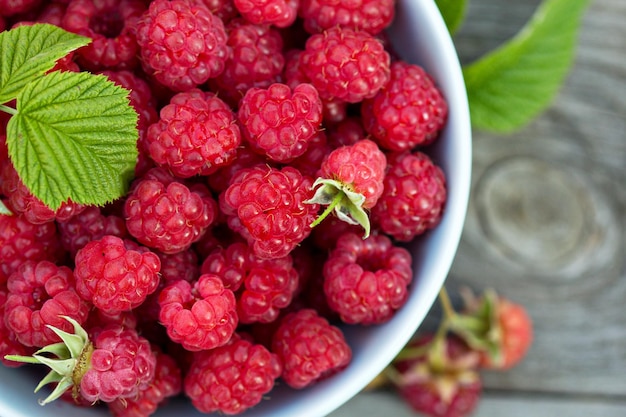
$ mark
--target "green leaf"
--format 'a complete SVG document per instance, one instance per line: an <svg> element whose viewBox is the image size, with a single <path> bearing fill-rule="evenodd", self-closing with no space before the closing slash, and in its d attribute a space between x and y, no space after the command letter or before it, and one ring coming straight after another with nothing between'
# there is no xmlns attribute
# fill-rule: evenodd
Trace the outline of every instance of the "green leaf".
<svg viewBox="0 0 626 417"><path fill-rule="evenodd" d="M136 143L138 136L136 125L137 115L129 103L128 91L110 82L105 76L70 72L52 72L28 84L17 97L17 113L9 121L7 129L7 143L9 155L20 177L31 192L53 210L69 199L84 204L102 205L123 195L134 172L137 155Z"/></svg>
<svg viewBox="0 0 626 417"><path fill-rule="evenodd" d="M578 28L588 0L544 0L525 27L513 38L499 48L489 53L463 69L467 90L472 123L475 128L501 133L510 133L524 126L548 106L559 89L573 61Z"/></svg>
<svg viewBox="0 0 626 417"><path fill-rule="evenodd" d="M450 33L453 34L457 31L463 22L465 17L467 6L467 0L436 0L436 3Z"/></svg>
<svg viewBox="0 0 626 417"><path fill-rule="evenodd" d="M62 58L70 52L88 44L91 39L68 32L56 26L48 24L35 24L30 26L23 26L0 33L0 104L5 103L15 98L20 91L25 87L27 83L42 75L53 67L58 59Z"/></svg>

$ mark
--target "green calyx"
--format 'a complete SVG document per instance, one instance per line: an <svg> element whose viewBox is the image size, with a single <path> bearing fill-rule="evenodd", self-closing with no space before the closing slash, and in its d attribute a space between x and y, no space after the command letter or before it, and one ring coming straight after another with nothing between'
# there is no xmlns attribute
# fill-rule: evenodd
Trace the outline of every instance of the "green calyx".
<svg viewBox="0 0 626 417"><path fill-rule="evenodd" d="M324 178L317 178L312 187L317 188L313 197L305 202L311 204L319 204L327 207L310 226L314 227L320 223L333 211L339 219L350 224L361 225L365 231L363 238L367 238L370 233L370 224L368 216L363 207L366 198L363 194L355 192L350 186L336 180Z"/></svg>
<svg viewBox="0 0 626 417"><path fill-rule="evenodd" d="M89 340L87 332L72 318L63 315L64 319L71 323L74 329L74 333L68 333L53 326L47 326L61 338L62 342L56 343L43 347L31 356L11 355L6 355L5 359L18 362L36 364L42 364L48 366L51 370L38 384L33 392L38 392L42 387L50 383L56 383L54 390L45 399L38 401L42 406L60 398L68 389L73 388L73 397L77 398L79 384L90 363L93 345Z"/></svg>

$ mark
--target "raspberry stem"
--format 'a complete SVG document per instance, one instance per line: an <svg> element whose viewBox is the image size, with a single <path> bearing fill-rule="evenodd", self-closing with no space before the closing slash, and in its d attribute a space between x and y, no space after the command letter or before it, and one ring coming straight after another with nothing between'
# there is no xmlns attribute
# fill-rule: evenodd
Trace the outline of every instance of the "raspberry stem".
<svg viewBox="0 0 626 417"><path fill-rule="evenodd" d="M0 104L0 110L1 110L12 115L13 115L17 114L17 110L11 107L4 105Z"/></svg>
<svg viewBox="0 0 626 417"><path fill-rule="evenodd" d="M344 197L341 193L337 193L331 202L326 208L310 225L311 228L315 227L323 221L335 208L343 198Z"/></svg>

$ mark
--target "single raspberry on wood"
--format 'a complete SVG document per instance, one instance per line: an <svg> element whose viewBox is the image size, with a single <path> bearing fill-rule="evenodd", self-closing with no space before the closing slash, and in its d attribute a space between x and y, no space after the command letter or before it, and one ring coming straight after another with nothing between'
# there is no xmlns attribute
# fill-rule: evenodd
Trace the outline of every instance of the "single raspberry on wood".
<svg viewBox="0 0 626 417"><path fill-rule="evenodd" d="M413 279L411 254L404 248L394 245L389 238L383 235L372 235L365 239L353 233L346 233L338 239L335 247L330 253L324 265L324 290L330 308L339 313L342 320L350 324L378 324L390 320L396 311L405 304L408 296L408 286Z"/></svg>
<svg viewBox="0 0 626 417"><path fill-rule="evenodd" d="M165 86L175 91L185 91L196 87L224 71L225 63L231 52L229 48L223 22L204 5L183 0L153 0L136 25L136 36L145 70Z"/></svg>
<svg viewBox="0 0 626 417"><path fill-rule="evenodd" d="M232 50L232 54L226 62L224 71L216 77L209 80L209 85L219 96L234 108L238 107L238 103L248 89L255 87L265 88L274 83L280 82L285 60L282 53L283 43L280 33L274 28L268 25L255 25L240 17L231 21L226 27L228 38L227 44Z"/></svg>
<svg viewBox="0 0 626 417"><path fill-rule="evenodd" d="M232 179L229 188L219 197L220 207L228 219L229 226L247 239L257 256L264 258L277 258L286 256L297 245L309 235L318 207L315 203L304 203L312 197L312 180L293 168L288 166L279 169L265 166L240 170Z"/></svg>
<svg viewBox="0 0 626 417"><path fill-rule="evenodd" d="M316 88L323 99L337 99L352 103L360 102L365 99L373 97L389 81L390 65L390 57L379 40L365 32L337 27L333 27L321 33L313 35L307 40L304 51L300 57L300 64L304 73Z"/></svg>
<svg viewBox="0 0 626 417"><path fill-rule="evenodd" d="M78 50L79 62L82 67L92 71L107 69L133 69L137 64L138 46L133 30L135 25L142 14L146 9L145 2L138 0L71 0L68 4L61 24L64 29L92 39L90 44Z"/></svg>
<svg viewBox="0 0 626 417"><path fill-rule="evenodd" d="M320 128L322 120L322 103L316 90L311 84L300 84L292 89L285 84L275 83L265 89L253 88L247 91L239 103L238 118L243 128L244 136L254 150L265 155L275 162L288 162L304 154L314 136Z"/></svg>
<svg viewBox="0 0 626 417"><path fill-rule="evenodd" d="M128 232L144 245L169 254L180 252L187 249L200 238L217 217L217 204L206 187L198 183L188 187L184 184L162 169L156 168L151 170L133 184L124 206L124 211Z"/></svg>
<svg viewBox="0 0 626 417"><path fill-rule="evenodd" d="M313 384L345 368L351 360L352 353L340 329L332 325L325 319L319 316L315 310L309 309L303 309L296 312L290 313L281 319L280 325L274 334L272 340L271 350L278 355L283 364L282 378L286 384L293 388L300 389Z"/></svg>
<svg viewBox="0 0 626 417"><path fill-rule="evenodd" d="M265 395L273 388L275 381L280 375L282 371L281 363L277 355L273 354L260 344L255 344L236 335L232 342L215 349L196 353L190 367L184 379L184 392L191 400L193 405L202 413L221 412L227 414L238 414L260 403Z"/></svg>
<svg viewBox="0 0 626 417"><path fill-rule="evenodd" d="M180 344L186 349L192 351L209 350L225 344L229 341L235 330L238 323L235 297L232 291L224 287L222 280L218 276L211 274L203 274L192 284L183 280L176 281L168 285L160 292L158 300L160 307L159 321L164 325L171 340Z"/></svg>
<svg viewBox="0 0 626 417"><path fill-rule="evenodd" d="M443 171L425 154L417 151L413 153L407 152L389 158L389 167L384 180L384 190L376 205L372 210L372 219L384 233L392 236L397 240L407 242L438 225L441 219L447 197L446 180Z"/></svg>
<svg viewBox="0 0 626 417"><path fill-rule="evenodd" d="M236 150L241 141L241 133L236 121L236 116L228 105L213 93L193 89L176 95L160 110L160 119L148 128L145 144L152 159L159 165L168 169L178 178L187 178L197 175L207 175L232 162L236 155Z"/></svg>
<svg viewBox="0 0 626 417"><path fill-rule="evenodd" d="M271 322L277 318L281 310L287 307L291 302L298 287L299 279L297 271L294 267L292 257L288 255L279 258L267 259L260 258L254 254L252 248L243 242L235 242L225 247L216 249L206 257L201 267L201 272L218 275L226 286L237 293L237 310L240 322L244 323L261 322Z"/></svg>
<svg viewBox="0 0 626 417"><path fill-rule="evenodd" d="M318 177L312 186L316 188L315 195L308 202L328 206L312 225L317 225L333 210L338 218L350 224L358 224L364 228L366 238L370 233L370 225L369 218L365 210L374 207L383 191L383 184L387 162L386 156L373 141L364 138L353 145L340 147L332 151L322 163Z"/></svg>
<svg viewBox="0 0 626 417"><path fill-rule="evenodd" d="M389 82L374 96L364 101L361 108L362 120L366 131L372 135L382 148L394 151L403 151L410 150L418 145L425 145L433 142L437 138L447 119L448 111L447 102L431 77L422 67L402 61L396 61L391 66L391 76Z"/></svg>
<svg viewBox="0 0 626 417"><path fill-rule="evenodd" d="M15 271L25 260L47 260L54 262L62 260L65 253L63 249L57 232L57 228L54 222L50 222L38 225L30 223L22 215L0 215L0 284L5 283L9 275Z"/></svg>
<svg viewBox="0 0 626 417"><path fill-rule="evenodd" d="M376 36L391 24L395 15L395 0L358 0L349 2L337 0L301 0L299 14L303 19L304 28L312 34L338 26L355 30L361 30Z"/></svg>
<svg viewBox="0 0 626 417"><path fill-rule="evenodd" d="M261 25L273 25L277 27L284 28L293 24L297 16L299 3L299 0L234 0L234 5L243 17L251 23Z"/></svg>
<svg viewBox="0 0 626 417"><path fill-rule="evenodd" d="M71 317L81 324L85 322L91 306L78 295L75 288L75 280L71 269L65 266L58 266L49 261L26 261L19 266L17 270L10 275L7 282L8 295L6 301L4 319L7 328L13 332L19 342L25 345L40 347L60 341L60 338L47 326L52 326L65 331L72 331L72 326L63 316Z"/></svg>
<svg viewBox="0 0 626 417"><path fill-rule="evenodd" d="M160 260L157 255L144 248L140 251L127 249L123 240L115 236L106 235L101 239L89 242L86 246L79 250L75 258L75 267L76 289L81 297L92 302L94 306L106 312L113 314L123 311L127 311L137 307L144 302L147 296L155 291L159 283Z"/></svg>

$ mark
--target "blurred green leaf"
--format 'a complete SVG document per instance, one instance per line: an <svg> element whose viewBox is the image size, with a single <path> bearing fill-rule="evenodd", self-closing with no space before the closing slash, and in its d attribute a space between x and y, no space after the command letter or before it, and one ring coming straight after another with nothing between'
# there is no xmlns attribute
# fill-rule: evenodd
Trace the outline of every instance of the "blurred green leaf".
<svg viewBox="0 0 626 417"><path fill-rule="evenodd" d="M464 20L467 6L467 0L436 0L436 3L450 33L453 34L458 30Z"/></svg>

